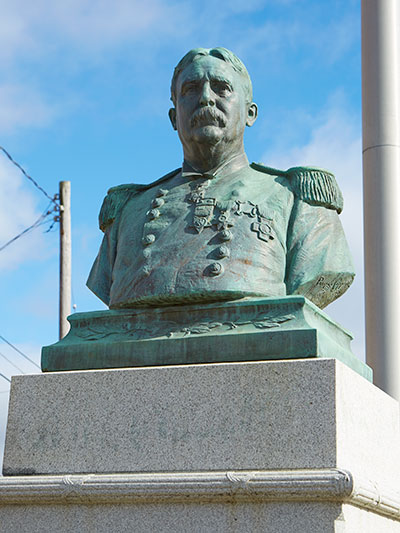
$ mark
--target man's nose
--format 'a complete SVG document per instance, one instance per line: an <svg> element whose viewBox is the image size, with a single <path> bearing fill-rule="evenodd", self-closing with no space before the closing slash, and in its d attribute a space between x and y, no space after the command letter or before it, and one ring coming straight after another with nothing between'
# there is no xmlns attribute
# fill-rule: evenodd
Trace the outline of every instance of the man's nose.
<svg viewBox="0 0 400 533"><path fill-rule="evenodd" d="M205 106L211 106L215 105L215 101L213 92L210 85L209 81L206 81L203 85L201 91L199 101L200 105Z"/></svg>

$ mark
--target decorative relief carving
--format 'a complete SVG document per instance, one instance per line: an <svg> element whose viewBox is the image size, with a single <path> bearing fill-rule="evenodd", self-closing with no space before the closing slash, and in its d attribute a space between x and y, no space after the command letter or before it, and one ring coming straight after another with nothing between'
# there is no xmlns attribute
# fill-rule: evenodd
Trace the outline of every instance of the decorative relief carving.
<svg viewBox="0 0 400 533"><path fill-rule="evenodd" d="M220 327L227 327L227 330L230 330L249 325L253 325L256 329L266 329L280 327L281 324L295 318L295 316L291 314L285 315L277 315L261 313L256 317L252 319L222 322L223 323L215 322L206 322L198 323L192 326L183 328L181 331L186 335L193 334L209 333L213 329Z"/></svg>
<svg viewBox="0 0 400 533"><path fill-rule="evenodd" d="M227 211L225 210L221 210L220 214L217 218L216 226L218 231L225 230L234 225L234 224Z"/></svg>
<svg viewBox="0 0 400 533"><path fill-rule="evenodd" d="M267 329L280 327L280 325L295 318L295 315L291 314L282 315L271 312L265 312L246 319L240 319L222 322L216 321L207 321L184 325L171 321L159 321L157 324L153 323L151 328L146 328L129 321L123 322L119 324L105 323L99 323L97 327L89 326L82 324L74 327L73 333L78 337L87 341L96 341L105 339L112 336L128 338L132 340L138 340L148 338L157 338L178 336L199 335L209 334L213 330L221 330L221 332L251 326L257 329Z"/></svg>
<svg viewBox="0 0 400 533"><path fill-rule="evenodd" d="M193 205L193 215L192 222L189 226L190 228L194 228L197 233L201 233L205 227L209 227L212 225L212 221L214 214L214 208L216 204L216 198L205 198L205 192L210 182L207 180L199 184L196 184L186 198L188 202Z"/></svg>
<svg viewBox="0 0 400 533"><path fill-rule="evenodd" d="M257 233L257 237L261 240L268 242L269 240L273 240L274 238L272 234L272 229L270 225L267 221L263 220L261 221L263 222L257 221L259 222L253 222L251 225L251 230ZM261 217L258 218L261 219Z"/></svg>
<svg viewBox="0 0 400 533"><path fill-rule="evenodd" d="M274 239L272 227L272 218L265 215L261 213L262 209L257 205L247 201L246 202L235 200L235 205L233 209L235 215L240 216L246 215L251 218L255 219L256 217L257 221L252 222L250 227L251 231L255 232L260 240L267 242Z"/></svg>
<svg viewBox="0 0 400 533"><path fill-rule="evenodd" d="M205 227L211 227L214 213L214 208L217 201L213 198L202 198L197 201L194 205L193 221L190 227L194 228L200 234Z"/></svg>

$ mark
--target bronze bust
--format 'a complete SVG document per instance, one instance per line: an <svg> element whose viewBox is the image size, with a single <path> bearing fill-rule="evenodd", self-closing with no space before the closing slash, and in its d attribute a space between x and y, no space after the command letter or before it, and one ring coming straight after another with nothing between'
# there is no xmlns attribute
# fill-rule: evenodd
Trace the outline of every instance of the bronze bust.
<svg viewBox="0 0 400 533"><path fill-rule="evenodd" d="M338 216L343 206L342 196L333 174L317 168L297 167L283 171L248 162L244 149L243 139L245 127L253 125L257 117L257 106L252 100L252 87L249 75L243 63L231 52L223 48L207 49L198 48L187 53L175 68L171 86L171 98L174 106L169 112L170 120L182 143L184 160L182 167L147 185L126 184L110 189L100 212L100 226L105 235L88 280L88 287L112 309L230 300L246 297L278 297L295 294L303 295L322 308L344 293L354 279L354 271L345 236Z"/></svg>

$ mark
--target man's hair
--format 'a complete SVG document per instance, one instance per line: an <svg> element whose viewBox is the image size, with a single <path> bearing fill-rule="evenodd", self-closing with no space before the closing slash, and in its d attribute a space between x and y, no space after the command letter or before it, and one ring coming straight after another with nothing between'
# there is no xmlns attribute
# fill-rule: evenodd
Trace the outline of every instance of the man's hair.
<svg viewBox="0 0 400 533"><path fill-rule="evenodd" d="M252 85L250 77L246 68L242 61L232 52L225 48L222 47L212 48L213 49L196 48L189 51L179 62L175 68L171 83L171 99L175 106L176 100L176 90L177 80L180 74L187 66L200 57L209 56L217 58L230 64L232 68L242 76L243 80L243 86L247 104L252 102Z"/></svg>

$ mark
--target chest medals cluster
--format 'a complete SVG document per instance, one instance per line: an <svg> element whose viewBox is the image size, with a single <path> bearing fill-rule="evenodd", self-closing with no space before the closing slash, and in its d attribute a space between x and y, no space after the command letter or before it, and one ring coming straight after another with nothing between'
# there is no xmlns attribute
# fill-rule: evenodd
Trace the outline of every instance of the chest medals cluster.
<svg viewBox="0 0 400 533"><path fill-rule="evenodd" d="M215 198L206 196L207 189L210 184L210 180L205 180L200 183L193 184L192 191L187 195L186 199L193 206L192 219L189 227L199 234L206 228L215 225L218 232L221 232L219 237L228 237L230 234L229 228L234 227L234 221L230 214L241 216L245 215L249 217L253 220L250 226L251 231L255 232L260 240L267 242L274 239L272 229L272 219L268 218L261 214L257 205L248 201L235 200L231 201L227 207L223 207L219 201Z"/></svg>

